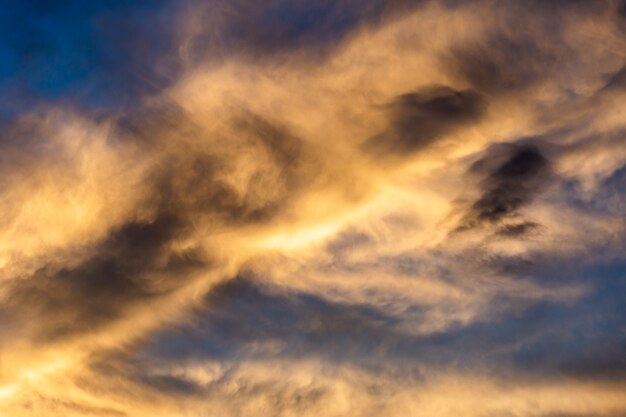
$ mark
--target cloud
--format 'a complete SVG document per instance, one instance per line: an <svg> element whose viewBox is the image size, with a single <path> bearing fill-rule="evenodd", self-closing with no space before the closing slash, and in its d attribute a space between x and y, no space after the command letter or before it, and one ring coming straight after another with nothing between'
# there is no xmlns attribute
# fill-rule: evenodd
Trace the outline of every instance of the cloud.
<svg viewBox="0 0 626 417"><path fill-rule="evenodd" d="M426 147L452 130L457 129L477 120L481 117L484 112L486 104L483 98L473 91L456 91L448 87L434 86L412 93L406 93L395 99L390 105L391 117L391 126L388 133L378 135L368 140L365 144L366 149L383 155L388 154L405 155L419 150Z"/></svg>
<svg viewBox="0 0 626 417"><path fill-rule="evenodd" d="M624 311L620 297L624 288L624 154L623 25L619 2L529 2L523 6L500 1L340 2L252 1L142 4L131 8L112 2L32 8L51 27L40 31L55 33L43 55L68 47L83 62L74 38L84 35L93 49L85 77L57 83L54 98L25 109L17 102L2 124L0 154L0 414L67 416L297 415L564 416L614 416L624 412ZM111 88L95 99L76 99L72 85L80 89L91 82ZM147 83L119 78L122 62ZM89 23L63 28L70 15ZM105 98L114 104L103 111L97 103ZM62 52L59 65L76 63Z"/></svg>
<svg viewBox="0 0 626 417"><path fill-rule="evenodd" d="M517 210L530 202L534 194L538 193L550 177L550 163L535 146L530 145L512 146L510 150L506 145L500 148L495 147L488 151L488 155L473 164L472 171L478 172L490 169L484 166L491 165L493 160L497 161L495 166L487 173L482 185L484 190L480 197L472 204L470 216L474 217L476 222L485 221L496 222L516 214Z"/></svg>

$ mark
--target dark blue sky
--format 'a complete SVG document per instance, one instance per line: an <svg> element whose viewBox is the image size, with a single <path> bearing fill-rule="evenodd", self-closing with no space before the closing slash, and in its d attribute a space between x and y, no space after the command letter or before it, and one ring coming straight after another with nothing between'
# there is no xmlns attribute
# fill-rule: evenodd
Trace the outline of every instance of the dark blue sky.
<svg viewBox="0 0 626 417"><path fill-rule="evenodd" d="M194 0L175 1L171 0L60 0L56 1L30 0L19 2L3 0L0 9L0 118L7 119L43 103L53 102L79 106L83 109L110 112L124 111L138 104L145 95L157 92L176 80L182 66L177 50L180 39L176 37L186 28L179 18L192 4L205 6L198 14L202 27L190 52L194 61L218 60L226 56L241 53L259 59L297 48L318 60L338 45L343 36L358 24L378 22L381 16L396 9L385 2L351 0L339 2L328 0L304 3L287 0L274 0L262 3L247 0L198 2ZM211 25L215 15L220 15L219 43L208 40L215 30ZM407 4L420 5L422 1L411 1Z"/></svg>
<svg viewBox="0 0 626 417"><path fill-rule="evenodd" d="M119 0L96 0L92 1L72 0L47 1L29 0L20 2L4 1L5 6L0 8L0 81L1 98L0 113L6 118L41 103L58 101L96 108L110 109L132 105L143 95L168 82L167 75L158 73L164 68L154 65L164 53L171 52L174 3L163 0L136 0L131 2Z"/></svg>

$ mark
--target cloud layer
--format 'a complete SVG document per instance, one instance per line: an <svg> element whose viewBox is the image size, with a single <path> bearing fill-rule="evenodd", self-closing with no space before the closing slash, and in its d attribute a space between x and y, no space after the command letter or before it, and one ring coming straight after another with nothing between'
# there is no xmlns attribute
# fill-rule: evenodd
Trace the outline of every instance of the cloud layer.
<svg viewBox="0 0 626 417"><path fill-rule="evenodd" d="M1 92L16 104L1 108L0 180L0 414L14 416L321 416L616 417L626 414L625 210L626 206L626 7L622 1L512 2L494 0L458 1L214 1L206 2L94 2L90 7L72 1L20 11L37 30L8 40L0 55L9 57ZM94 47L87 52L76 46L82 36ZM43 76L31 60L50 63ZM78 76L63 67L80 68Z"/></svg>

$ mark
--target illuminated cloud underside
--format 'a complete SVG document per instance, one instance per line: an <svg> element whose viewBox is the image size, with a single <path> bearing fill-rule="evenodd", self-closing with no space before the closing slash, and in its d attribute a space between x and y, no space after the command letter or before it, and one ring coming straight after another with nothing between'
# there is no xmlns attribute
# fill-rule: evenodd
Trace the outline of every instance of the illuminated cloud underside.
<svg viewBox="0 0 626 417"><path fill-rule="evenodd" d="M301 1L215 1L174 7L163 33L175 47L155 57L139 48L133 52L142 66L164 74L174 65L168 84L105 116L58 99L12 114L0 137L0 416L241 416L616 417L626 415L626 233L626 3L615 1L525 1L320 2L319 10Z"/></svg>

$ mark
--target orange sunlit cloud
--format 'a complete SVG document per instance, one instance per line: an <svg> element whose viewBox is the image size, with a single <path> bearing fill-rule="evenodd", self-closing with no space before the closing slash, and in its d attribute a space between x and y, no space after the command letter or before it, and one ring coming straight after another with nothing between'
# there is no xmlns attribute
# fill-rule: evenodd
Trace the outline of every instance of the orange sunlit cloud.
<svg viewBox="0 0 626 417"><path fill-rule="evenodd" d="M139 2L121 5L112 0L87 5L74 1L52 6L14 7L7 16L27 21L31 31L7 40L7 80L0 85L9 107L0 107L3 127L0 148L0 416L164 416L241 416L616 417L626 414L626 309L626 233L626 2L509 2L496 0L358 1L235 0Z"/></svg>

